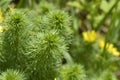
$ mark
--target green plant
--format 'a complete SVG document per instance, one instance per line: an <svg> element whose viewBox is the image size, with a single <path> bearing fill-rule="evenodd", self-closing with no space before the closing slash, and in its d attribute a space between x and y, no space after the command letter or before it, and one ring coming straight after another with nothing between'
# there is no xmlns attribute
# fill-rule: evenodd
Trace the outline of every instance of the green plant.
<svg viewBox="0 0 120 80"><path fill-rule="evenodd" d="M86 80L86 77L85 72L83 68L83 66L76 64L66 64L68 65L64 65L60 70L60 75L58 79L59 80Z"/></svg>
<svg viewBox="0 0 120 80"><path fill-rule="evenodd" d="M28 26L29 26L25 17L25 13L24 12L22 13L18 10L14 11L16 12L10 12L8 15L6 20L5 21L5 27L6 25L8 30L5 31L3 35L2 51L2 55L4 56L4 61L1 65L0 63L1 67L1 71L2 69L3 71L9 68L18 69L23 69L23 71L26 67L27 62L26 64L26 62L25 49L26 51L25 47L27 43L27 40L29 35L27 35L28 31L29 31L28 28L29 30ZM23 65L24 64L26 65Z"/></svg>
<svg viewBox="0 0 120 80"><path fill-rule="evenodd" d="M36 43L32 44L36 46L34 46L34 50L32 49L31 55L33 59L31 63L32 64L31 67L32 65L31 69L32 67L31 71L33 71L31 76L32 80L34 79L36 80L40 80L38 79L42 80L42 79L46 80L50 79L48 80L54 80L54 78L58 76L58 71L62 63L61 61L62 59L62 54L65 53L63 52L67 50L66 45L64 45L64 39L60 38L56 32L54 31L47 33L40 33L37 35L38 39L34 41L31 41Z"/></svg>
<svg viewBox="0 0 120 80"><path fill-rule="evenodd" d="M5 1L7 0L1 0L0 3L0 61L0 80L117 80L115 72L119 72L120 62L119 64L120 58L119 59L120 54L119 39L120 27L119 29L120 19L119 12L120 8L119 7L120 3L119 0L90 0L77 0L73 1L69 0L65 1L59 0L18 0L13 1L11 0ZM64 9L69 13L63 11ZM12 7L14 5L15 9ZM69 16L69 14L72 15L73 16ZM60 10L61 7L63 10ZM108 8L103 8L106 7Z"/></svg>
<svg viewBox="0 0 120 80"><path fill-rule="evenodd" d="M68 16L68 14L60 10L58 11L52 11L47 13L46 15L37 17L38 15L39 14L34 14L34 11L24 10L25 9L17 10L17 9L13 11L10 11L7 13L5 18L2 24L6 29L3 33L2 35L3 39L1 39L1 47L2 49L1 56L3 56L2 62L1 60L0 63L0 68L1 72L5 71L8 69L16 69L22 71L24 71L30 80L54 80L58 75L58 71L62 65L62 60L64 56L65 52L66 54L67 52L68 47L67 47L69 39L66 37L69 37L70 34L67 28L69 28L69 26L71 26L66 24L70 24L70 19ZM66 33L68 34L63 34L63 32ZM28 19L28 18L32 18L33 19Z"/></svg>
<svg viewBox="0 0 120 80"><path fill-rule="evenodd" d="M20 72L15 70L9 69L6 71L1 73L0 78L0 80L26 80L26 79L23 73Z"/></svg>

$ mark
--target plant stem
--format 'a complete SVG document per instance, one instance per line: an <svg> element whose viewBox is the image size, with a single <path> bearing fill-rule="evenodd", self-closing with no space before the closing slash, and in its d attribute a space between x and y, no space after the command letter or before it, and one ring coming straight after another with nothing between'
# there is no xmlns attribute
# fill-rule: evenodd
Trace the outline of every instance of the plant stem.
<svg viewBox="0 0 120 80"><path fill-rule="evenodd" d="M112 31L110 31L114 29L114 28L112 24L114 24L115 23L115 17L116 17L116 14L114 14L113 19L111 21L110 25L109 25L107 33L106 33L106 37L105 37L105 46L104 45L103 52L102 52L102 55L104 55L104 58L106 58L106 54L104 54L107 47L107 43L109 39L109 34L112 33ZM116 3L114 4L114 8L116 8L116 5L117 5L118 1L116 1ZM110 8L113 9L113 8ZM115 4L116 4L116 5Z"/></svg>
<svg viewBox="0 0 120 80"><path fill-rule="evenodd" d="M72 64L73 62L73 60L69 53L67 53L67 52L63 54L68 63L68 64Z"/></svg>

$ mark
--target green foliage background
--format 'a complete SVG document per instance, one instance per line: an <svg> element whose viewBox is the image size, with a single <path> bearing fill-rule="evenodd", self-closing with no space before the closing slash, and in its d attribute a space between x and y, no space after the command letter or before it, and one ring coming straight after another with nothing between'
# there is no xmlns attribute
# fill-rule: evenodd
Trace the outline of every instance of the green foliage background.
<svg viewBox="0 0 120 80"><path fill-rule="evenodd" d="M112 55L105 49L100 49L98 42L96 39L92 44L85 41L82 35L83 32L93 30L101 34L105 39L105 47L107 43L111 43L120 51L120 12L120 1L118 0L65 0L67 1L59 0L4 0L0 0L0 8L2 11L4 19L0 24L3 28L3 32L0 35L0 80L120 80L120 57L118 56L116 57ZM15 10L10 10L11 8L15 8Z"/></svg>

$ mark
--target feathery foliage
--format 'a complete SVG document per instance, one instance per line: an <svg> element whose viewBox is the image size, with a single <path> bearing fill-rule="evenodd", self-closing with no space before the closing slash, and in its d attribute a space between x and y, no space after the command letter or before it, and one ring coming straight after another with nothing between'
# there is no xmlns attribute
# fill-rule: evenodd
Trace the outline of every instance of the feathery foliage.
<svg viewBox="0 0 120 80"><path fill-rule="evenodd" d="M0 80L26 80L26 79L23 73L20 72L15 70L9 69L6 71L1 73L0 78Z"/></svg>
<svg viewBox="0 0 120 80"><path fill-rule="evenodd" d="M67 64L69 65L65 65L61 68L60 73L60 80L85 80L86 78L85 72L82 65L74 64Z"/></svg>
<svg viewBox="0 0 120 80"><path fill-rule="evenodd" d="M60 32L67 32L67 28L65 28L70 26L65 23L69 23L69 19L70 19L66 13L62 11L56 12L51 12L44 16L41 16L37 17L37 14L31 15L30 11L24 10L21 13L21 10L14 10L16 11L9 12L6 16L5 21L4 19L3 25L6 26L7 30L3 33L3 37L2 50L3 50L2 55L4 58L3 62L0 63L1 67L1 71L5 71L7 69L14 69L23 70L27 73L28 77L28 79L33 80L54 80L54 78L58 76L58 71L62 64L63 54L67 52L67 44L69 44L65 42L65 36L68 36L66 35L61 35ZM56 19L52 20L53 17L54 19L54 14ZM29 19L28 21L28 18L32 18L33 19ZM57 28L57 27L61 27L62 28ZM36 17L35 18L32 17ZM59 24L60 22L60 26Z"/></svg>
<svg viewBox="0 0 120 80"><path fill-rule="evenodd" d="M119 39L120 37L119 32L120 34L120 28L119 26L120 22L120 18L119 14L120 10L120 0L75 0L73 1L69 0L63 1L65 0L0 0L0 80L58 80L116 80L116 74L119 78L120 72L119 74L120 60L120 43ZM68 11L68 13L64 11L64 10ZM69 16L69 14L72 15L73 16ZM26 9L19 9L24 8ZM62 8L62 10L59 9Z"/></svg>
<svg viewBox="0 0 120 80"><path fill-rule="evenodd" d="M1 70L3 68L4 71L7 68L21 69L25 69L27 67L24 65L28 64L26 62L25 49L26 51L25 46L27 45L28 35L28 31L26 31L30 29L28 28L29 24L28 25L25 15L27 14L24 12L22 12L18 10L13 11L15 12L10 12L7 16L5 20L5 27L6 25L8 30L5 31L3 37L4 35L3 39L2 48L3 52L2 50L2 55L4 56L4 60L3 64L0 64L2 66Z"/></svg>

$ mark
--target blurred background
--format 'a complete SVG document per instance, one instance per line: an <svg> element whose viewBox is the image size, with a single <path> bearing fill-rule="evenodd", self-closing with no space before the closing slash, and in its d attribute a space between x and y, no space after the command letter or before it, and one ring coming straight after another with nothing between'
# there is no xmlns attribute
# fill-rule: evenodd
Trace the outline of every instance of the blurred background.
<svg viewBox="0 0 120 80"><path fill-rule="evenodd" d="M68 40L69 46L68 54L64 55L63 61L63 65L74 63L73 65L77 66L76 68L80 66L77 65L82 65L85 72L88 78L92 78L89 80L120 80L120 0L0 0L0 7L3 13L3 15L7 12L9 8L14 9L28 9L35 12L37 14L43 16L51 11L56 9L61 10L62 10L68 13L70 18L71 18L71 23L70 27L66 27L70 33L69 42ZM68 70L69 72L69 66L65 66ZM64 69L60 70L64 72ZM84 79L79 79L82 80Z"/></svg>

